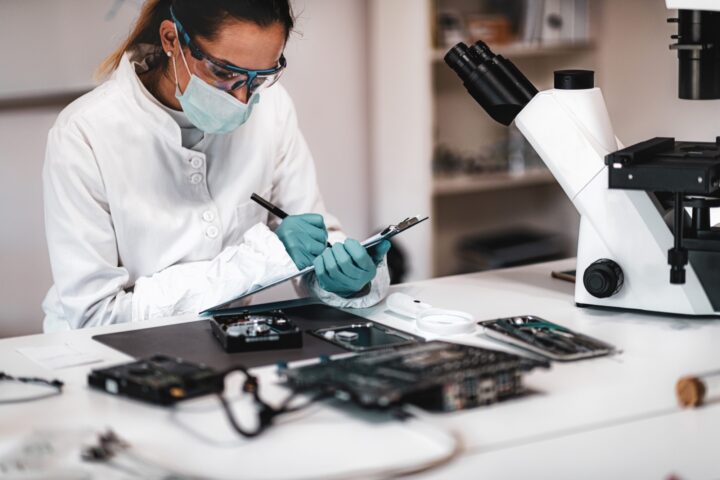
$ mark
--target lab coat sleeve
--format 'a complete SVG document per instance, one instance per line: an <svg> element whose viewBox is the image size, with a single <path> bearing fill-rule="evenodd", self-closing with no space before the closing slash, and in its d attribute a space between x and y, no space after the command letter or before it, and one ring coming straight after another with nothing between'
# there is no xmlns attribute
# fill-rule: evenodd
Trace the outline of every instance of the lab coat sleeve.
<svg viewBox="0 0 720 480"><path fill-rule="evenodd" d="M121 265L110 211L105 196L103 180L91 148L76 125L53 127L50 133L43 175L46 229L51 265L55 284L54 289L59 307L54 313L71 328L77 328L150 319L196 312L227 300L259 283L290 274L297 270L278 238L262 223L247 231L241 244L226 248L214 260L175 265L153 275L132 280L128 271Z"/></svg>
<svg viewBox="0 0 720 480"><path fill-rule="evenodd" d="M136 283L133 298L133 321L166 317L198 312L233 299L239 293L297 272L297 269L278 237L264 224L257 224L245 233L242 241L239 245L227 247L220 255L211 261L196 262L172 266L149 277L140 278Z"/></svg>
<svg viewBox="0 0 720 480"><path fill-rule="evenodd" d="M287 212L302 213L319 213L323 215L331 243L344 241L346 237L338 220L327 211L319 190L314 162L306 141L299 128L296 112L291 98L282 87L278 84L278 115L282 122L280 147L274 172L272 200ZM387 265L384 260L378 267L377 274L371 285L369 293L360 297L347 299L323 290L319 285L314 274L307 275L294 283L298 294L302 296L315 296L330 305L341 308L365 308L376 304L383 300L388 293L390 281Z"/></svg>

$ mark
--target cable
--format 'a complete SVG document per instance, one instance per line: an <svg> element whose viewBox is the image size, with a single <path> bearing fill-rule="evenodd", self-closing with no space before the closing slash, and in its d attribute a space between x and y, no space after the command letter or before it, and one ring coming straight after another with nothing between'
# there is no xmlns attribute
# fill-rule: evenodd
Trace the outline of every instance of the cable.
<svg viewBox="0 0 720 480"><path fill-rule="evenodd" d="M411 428L424 430L424 434L429 436L442 437L449 445L448 451L438 458L411 464L373 470L364 469L338 474L330 474L326 476L314 476L312 480L390 479L423 473L448 464L460 456L465 450L464 443L459 434L434 425L429 421L425 412L409 405L404 405L392 412L398 420L408 423ZM304 391L295 391L283 400L278 407L273 407L263 400L260 394L258 378L250 373L246 367L238 366L226 370L223 374L223 380L232 373L239 372L246 376L242 386L242 391L251 394L255 403L259 406L258 419L258 426L253 430L247 429L240 425L232 411L230 403L222 393L217 395L226 417L231 427L242 436L248 438L257 437L273 424L274 419L281 415L300 411L323 399L332 396L326 392L317 393L307 401L299 406L291 407L292 402Z"/></svg>
<svg viewBox="0 0 720 480"><path fill-rule="evenodd" d="M137 478L145 480L201 480L209 480L209 477L199 477L187 475L174 471L163 465L147 459L133 451L130 444L120 437L112 429L98 435L97 442L83 448L81 455L82 460L89 463L100 464L124 474L122 478Z"/></svg>
<svg viewBox="0 0 720 480"><path fill-rule="evenodd" d="M40 400L56 396L61 394L64 384L61 380L48 380L36 377L14 377L3 372L0 372L0 381L12 381L26 384L35 385L52 388L56 391L36 396L5 400L0 400L0 405L5 405L22 403Z"/></svg>
<svg viewBox="0 0 720 480"><path fill-rule="evenodd" d="M408 422L408 427L439 443L448 443L447 451L439 457L416 463L376 469L362 469L338 474L316 475L307 479L316 480L344 480L393 479L427 472L448 464L460 456L465 450L462 438L456 433L433 424L422 410L406 405L392 412L399 421ZM112 431L108 431L98 435L98 442L83 448L82 459L87 462L104 464L109 467L140 478L151 480L165 480L169 479L196 480L202 478L206 480L213 478L208 476L198 477L170 470L165 466L135 452L132 446ZM297 411L314 402L308 402L292 410ZM282 403L287 404L289 399Z"/></svg>
<svg viewBox="0 0 720 480"><path fill-rule="evenodd" d="M275 418L283 414L290 413L294 413L304 409L326 397L327 395L323 393L317 394L305 403L299 406L293 407L289 406L302 392L297 390L291 394L281 403L279 407L273 407L263 400L259 391L259 383L257 377L251 374L246 367L238 366L226 370L223 374L223 379L233 372L240 372L244 374L245 378L242 388L243 391L252 395L255 402L259 407L258 418L258 427L254 430L248 430L241 426L235 417L230 404L222 393L217 395L227 419L232 428L238 433L244 437L251 438L258 436L272 424Z"/></svg>
<svg viewBox="0 0 720 480"><path fill-rule="evenodd" d="M427 472L446 465L460 457L465 451L464 441L459 434L436 425L429 421L429 416L419 408L409 405L403 405L393 412L397 419L404 422L408 422L408 427L419 431L427 437L432 437L440 443L448 443L447 452L437 458L410 464L374 469L362 469L341 473L320 474L309 477L297 478L297 480L387 480L411 476Z"/></svg>

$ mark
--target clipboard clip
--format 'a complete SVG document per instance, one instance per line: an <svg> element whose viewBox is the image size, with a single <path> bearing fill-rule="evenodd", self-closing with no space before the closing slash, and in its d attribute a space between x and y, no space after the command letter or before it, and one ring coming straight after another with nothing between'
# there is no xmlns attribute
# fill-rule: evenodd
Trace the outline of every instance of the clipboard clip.
<svg viewBox="0 0 720 480"><path fill-rule="evenodd" d="M389 238L402 232L412 227L429 219L429 217L424 217L420 215L415 216L407 218L395 225L391 225L381 232L382 237Z"/></svg>

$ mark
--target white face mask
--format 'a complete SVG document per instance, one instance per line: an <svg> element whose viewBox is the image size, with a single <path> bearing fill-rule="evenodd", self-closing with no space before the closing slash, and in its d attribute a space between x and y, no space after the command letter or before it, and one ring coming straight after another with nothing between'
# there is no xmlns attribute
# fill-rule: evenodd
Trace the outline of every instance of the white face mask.
<svg viewBox="0 0 720 480"><path fill-rule="evenodd" d="M176 83L176 97L180 102L181 106L189 121L199 129L209 134L224 134L231 133L249 120L253 107L260 101L260 95L256 93L251 96L246 105L228 93L210 85L191 72L185 58L184 53L181 48L181 55L186 68L190 76L190 80L184 92L180 93L175 59L172 57Z"/></svg>

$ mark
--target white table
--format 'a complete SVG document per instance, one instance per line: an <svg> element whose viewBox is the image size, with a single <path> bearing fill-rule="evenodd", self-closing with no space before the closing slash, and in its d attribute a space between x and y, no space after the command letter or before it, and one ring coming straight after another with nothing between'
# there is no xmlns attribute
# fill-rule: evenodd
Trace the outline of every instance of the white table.
<svg viewBox="0 0 720 480"><path fill-rule="evenodd" d="M455 431L464 441L464 453L446 466L421 474L421 478L669 478L672 473L682 478L720 478L720 402L687 412L676 406L674 382L682 375L720 369L720 321L692 320L581 309L574 307L571 284L550 278L550 270L574 269L572 260L521 268L439 279L394 287L435 306L472 312L479 320L531 313L620 346L625 352L617 357L554 365L551 370L536 370L525 379L533 395L487 407L449 414L430 415L422 422L405 424L336 403L324 403L282 421L257 440L242 440L229 430L214 398L191 401L175 412L115 397L87 388L86 377L89 369L130 359L90 339L96 334L195 320L187 318L0 340L0 368L12 374L60 378L67 384L63 396L16 406L0 406L0 458L32 431L64 432L70 429L102 430L109 425L146 457L185 472L220 478L320 478L352 471L410 464L444 455L448 443L425 427L427 422L443 430ZM66 344L100 353L105 363L53 371L44 370L16 351L20 347ZM271 367L258 369L264 395L277 402L287 394ZM392 315L381 305L361 312L361 316L412 332L411 322ZM462 343L499 348L497 344L476 334L453 338ZM250 405L241 399L234 404L237 415L249 421ZM76 459L75 450L67 458Z"/></svg>

